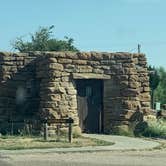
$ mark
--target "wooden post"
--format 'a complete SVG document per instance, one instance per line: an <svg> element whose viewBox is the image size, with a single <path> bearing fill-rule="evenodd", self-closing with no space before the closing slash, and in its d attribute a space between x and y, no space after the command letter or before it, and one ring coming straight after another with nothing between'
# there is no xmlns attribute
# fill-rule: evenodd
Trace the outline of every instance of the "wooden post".
<svg viewBox="0 0 166 166"><path fill-rule="evenodd" d="M69 142L72 143L72 123L73 119L71 118L69 118L69 124L68 137Z"/></svg>
<svg viewBox="0 0 166 166"><path fill-rule="evenodd" d="M60 141L60 126L61 125L57 124L57 132L56 130L57 137L56 141Z"/></svg>
<svg viewBox="0 0 166 166"><path fill-rule="evenodd" d="M14 126L13 128L14 125L12 120L11 125L11 133L12 137L14 132L13 131Z"/></svg>
<svg viewBox="0 0 166 166"><path fill-rule="evenodd" d="M44 124L44 140L47 141L48 139L48 130L47 119Z"/></svg>
<svg viewBox="0 0 166 166"><path fill-rule="evenodd" d="M72 141L72 123L69 123L69 130L68 137L70 144Z"/></svg>

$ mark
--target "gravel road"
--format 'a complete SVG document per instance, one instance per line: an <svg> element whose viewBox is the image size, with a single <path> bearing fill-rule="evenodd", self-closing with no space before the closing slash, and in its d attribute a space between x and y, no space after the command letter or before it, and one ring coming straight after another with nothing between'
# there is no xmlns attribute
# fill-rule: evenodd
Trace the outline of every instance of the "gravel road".
<svg viewBox="0 0 166 166"><path fill-rule="evenodd" d="M0 161L0 166L86 166L84 165L93 166L145 166L165 166L166 164L166 151L135 151L121 152L114 151L110 152L106 152L78 153L65 153L57 154L59 153L39 154L25 154L9 155L9 158L4 159L0 159L3 161Z"/></svg>

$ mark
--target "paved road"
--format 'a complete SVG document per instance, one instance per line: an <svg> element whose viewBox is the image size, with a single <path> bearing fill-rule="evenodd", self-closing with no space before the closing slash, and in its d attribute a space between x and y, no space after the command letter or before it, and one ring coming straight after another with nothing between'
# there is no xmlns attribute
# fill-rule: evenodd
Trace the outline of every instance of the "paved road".
<svg viewBox="0 0 166 166"><path fill-rule="evenodd" d="M0 162L0 166L87 166L85 165L92 166L165 166L166 164L166 151L135 151L121 152L113 151L111 152L95 152L87 153L89 152L83 153L65 153L57 154L59 153L35 154L23 154L9 155L9 158L3 159Z"/></svg>

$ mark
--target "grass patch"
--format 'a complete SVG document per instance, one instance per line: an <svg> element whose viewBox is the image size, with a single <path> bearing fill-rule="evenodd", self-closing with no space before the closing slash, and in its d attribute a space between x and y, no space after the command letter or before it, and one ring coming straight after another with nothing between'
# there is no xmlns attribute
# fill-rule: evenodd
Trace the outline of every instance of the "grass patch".
<svg viewBox="0 0 166 166"><path fill-rule="evenodd" d="M53 148L66 148L73 147L98 146L102 146L113 145L113 143L96 139L92 138L78 137L80 138L74 138L72 143L70 143L64 138L62 138L58 141L54 140L56 139L51 138L50 137L48 141L44 141L43 138L39 137L35 137L17 136L1 136L0 139L0 150L10 150L29 149L34 149Z"/></svg>

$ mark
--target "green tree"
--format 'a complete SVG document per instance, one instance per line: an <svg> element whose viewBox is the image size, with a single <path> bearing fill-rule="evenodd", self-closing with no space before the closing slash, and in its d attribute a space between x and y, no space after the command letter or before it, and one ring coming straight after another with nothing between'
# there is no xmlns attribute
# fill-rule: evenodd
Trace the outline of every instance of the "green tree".
<svg viewBox="0 0 166 166"><path fill-rule="evenodd" d="M166 104L166 70L162 67L161 66L158 70L159 75L160 77L160 81L158 86L155 91L155 100L159 102L161 102L161 104Z"/></svg>
<svg viewBox="0 0 166 166"><path fill-rule="evenodd" d="M160 76L158 71L155 67L149 66L148 68L149 72L149 76L150 88L153 90L155 90L159 84L160 80Z"/></svg>
<svg viewBox="0 0 166 166"><path fill-rule="evenodd" d="M57 39L53 37L53 32L54 26L49 26L51 27L40 27L38 31L37 30L34 34L30 34L30 37L31 41L25 41L24 42L23 37L19 37L12 43L12 47L17 50L21 52L36 51L74 51L74 52L79 50L73 45L74 40L72 38L64 37L64 39L62 40Z"/></svg>
<svg viewBox="0 0 166 166"><path fill-rule="evenodd" d="M149 81L151 92L151 107L154 108L154 102L155 98L154 94L156 89L158 86L160 81L160 77L158 71L155 67L150 66L148 67L149 73Z"/></svg>

